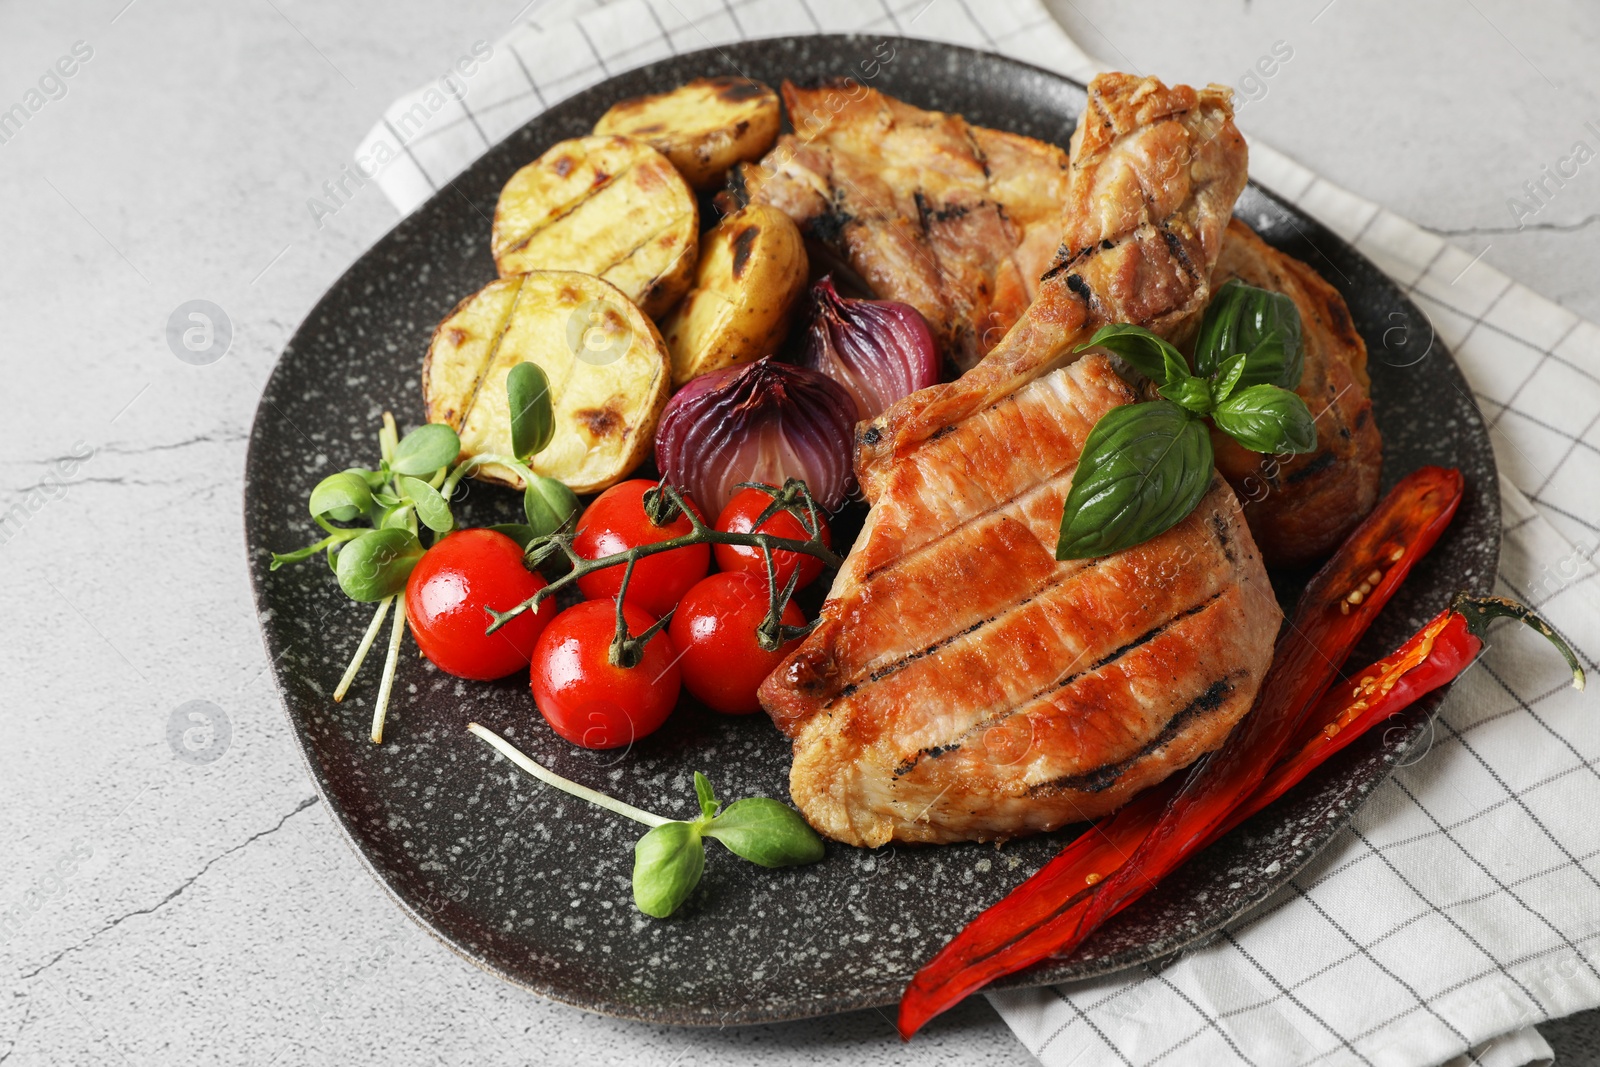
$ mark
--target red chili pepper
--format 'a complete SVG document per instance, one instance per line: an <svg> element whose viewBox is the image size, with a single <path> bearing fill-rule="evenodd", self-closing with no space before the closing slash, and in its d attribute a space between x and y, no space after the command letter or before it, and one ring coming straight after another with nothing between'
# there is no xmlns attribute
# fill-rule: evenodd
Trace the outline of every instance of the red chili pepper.
<svg viewBox="0 0 1600 1067"><path fill-rule="evenodd" d="M1250 712L1219 750L1206 757L1177 783L1148 791L1068 845L1056 859L975 920L915 975L902 997L898 1029L907 1040L926 1021L988 983L1048 956L1069 954L1110 917L1133 902L1217 834L1233 811L1253 794L1306 714L1318 704L1354 645L1415 564L1431 548L1452 518L1462 498L1463 482L1458 470L1426 466L1404 477L1307 585Z"/></svg>
<svg viewBox="0 0 1600 1067"><path fill-rule="evenodd" d="M1564 656L1572 670L1574 688L1584 689L1585 675L1572 649L1536 613L1508 599L1473 597L1463 593L1395 652L1356 674L1329 692L1313 713L1306 718L1284 758L1272 770L1247 802L1235 811L1215 837L1219 836L1273 801L1376 724L1409 707L1426 694L1454 680L1476 659L1483 647L1487 626L1497 617L1517 618L1550 641Z"/></svg>

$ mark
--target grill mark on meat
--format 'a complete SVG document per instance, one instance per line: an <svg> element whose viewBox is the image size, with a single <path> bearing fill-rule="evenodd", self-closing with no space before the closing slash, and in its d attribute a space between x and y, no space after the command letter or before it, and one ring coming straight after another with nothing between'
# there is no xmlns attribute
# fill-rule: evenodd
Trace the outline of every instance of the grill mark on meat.
<svg viewBox="0 0 1600 1067"><path fill-rule="evenodd" d="M1303 481L1333 466L1337 457L1329 450L1324 450L1302 467L1288 474L1285 480L1287 484L1293 485Z"/></svg>
<svg viewBox="0 0 1600 1067"><path fill-rule="evenodd" d="M1220 547L1229 563L1236 563L1237 559L1233 546L1233 539L1229 536L1227 524L1220 514L1214 512L1210 517L1210 524L1215 534Z"/></svg>
<svg viewBox="0 0 1600 1067"><path fill-rule="evenodd" d="M1219 708L1235 688L1227 676L1213 682L1200 694L1171 718L1159 733L1132 755L1121 761L1103 766L1086 774L1066 776L1031 786L1028 791L1029 797L1063 791L1097 793L1109 788L1141 759L1161 748L1172 740L1192 721Z"/></svg>
<svg viewBox="0 0 1600 1067"><path fill-rule="evenodd" d="M1156 624L1142 634L1102 657L1087 667L1020 700L1013 706L987 718L976 724L953 741L922 749L899 764L893 771L893 777L898 779L911 771L925 758L934 758L957 749L969 740L1015 714L1022 708L1070 687L1080 680L1111 665L1139 647L1159 637L1175 624L1203 612L1221 597L1224 591L1219 590L1197 604L1176 613ZM963 633L926 650L922 655L928 654L1031 602L1060 583L1052 582L1041 591L1009 607L1007 611L988 619L982 620ZM1085 568L1068 577L1086 573L1090 568Z"/></svg>
<svg viewBox="0 0 1600 1067"><path fill-rule="evenodd" d="M1170 252L1189 276L1195 278L1200 277L1181 241L1167 226L1171 219L1161 222L1160 231Z"/></svg>

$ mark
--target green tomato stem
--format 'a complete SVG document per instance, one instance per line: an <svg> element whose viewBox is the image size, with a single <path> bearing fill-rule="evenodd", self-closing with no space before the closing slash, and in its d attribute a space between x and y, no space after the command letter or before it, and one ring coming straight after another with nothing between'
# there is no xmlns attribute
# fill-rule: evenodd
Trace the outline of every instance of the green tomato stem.
<svg viewBox="0 0 1600 1067"><path fill-rule="evenodd" d="M551 786L617 814L653 828L675 821L638 808L565 778L536 762L493 731L474 722L468 724L468 731L477 735L526 772Z"/></svg>
<svg viewBox="0 0 1600 1067"><path fill-rule="evenodd" d="M333 699L336 703L342 701L354 679L359 671L394 600L392 595L380 601L378 607L333 695Z"/></svg>
<svg viewBox="0 0 1600 1067"><path fill-rule="evenodd" d="M395 611L389 639L388 650L381 683L375 706L371 730L371 741L376 744L382 743L386 716L396 670L400 645L406 622L405 595L403 591L393 596Z"/></svg>

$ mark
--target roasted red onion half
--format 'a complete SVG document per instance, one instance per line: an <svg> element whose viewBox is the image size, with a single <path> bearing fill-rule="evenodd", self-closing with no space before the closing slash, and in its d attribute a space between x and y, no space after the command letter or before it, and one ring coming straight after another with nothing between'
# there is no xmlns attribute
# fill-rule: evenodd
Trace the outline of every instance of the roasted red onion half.
<svg viewBox="0 0 1600 1067"><path fill-rule="evenodd" d="M873 419L895 401L939 381L939 360L933 337L922 315L911 305L892 301L842 298L827 275L814 284L811 295L812 314L802 364L842 383L856 401L858 420Z"/></svg>
<svg viewBox="0 0 1600 1067"><path fill-rule="evenodd" d="M782 485L788 477L803 478L817 504L831 511L842 506L852 482L851 462L856 411L855 402L845 387L827 376L806 368L777 362L768 357L750 364L712 372L694 378L670 398L656 431L656 463L668 482L685 490L709 517L720 513L743 481Z"/></svg>

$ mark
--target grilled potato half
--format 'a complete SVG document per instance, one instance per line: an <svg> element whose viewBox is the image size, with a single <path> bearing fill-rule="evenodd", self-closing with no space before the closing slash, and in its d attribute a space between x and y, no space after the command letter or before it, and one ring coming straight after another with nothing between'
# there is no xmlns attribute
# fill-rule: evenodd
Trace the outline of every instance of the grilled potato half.
<svg viewBox="0 0 1600 1067"><path fill-rule="evenodd" d="M647 141L667 156L692 186L700 190L717 186L733 163L760 158L775 142L780 122L779 96L769 87L751 79L725 76L697 79L666 93L638 97L615 104L595 125L593 133L623 135Z"/></svg>
<svg viewBox="0 0 1600 1067"><path fill-rule="evenodd" d="M438 327L423 365L422 383L427 419L454 427L462 440L462 456L512 452L505 380L512 366L524 361L538 363L550 380L556 427L552 442L529 464L536 473L556 478L581 494L605 489L630 473L649 454L657 421L670 395L670 363L656 326L616 287L591 275L566 271L537 271L496 280L463 302ZM486 480L520 488L522 480L507 467L487 466L477 474Z"/></svg>
<svg viewBox="0 0 1600 1067"><path fill-rule="evenodd" d="M512 176L500 194L492 229L492 251L501 277L537 270L577 271L599 277L615 286L652 318L663 314L689 289L695 263L699 212L693 193L667 158L643 141L617 136L594 136L560 142Z"/></svg>
<svg viewBox="0 0 1600 1067"><path fill-rule="evenodd" d="M794 306L807 284L808 260L803 238L796 224L783 212L769 206L752 204L729 215L701 237L694 287L661 326L671 358L673 386L680 386L696 376L771 354L784 338Z"/></svg>

